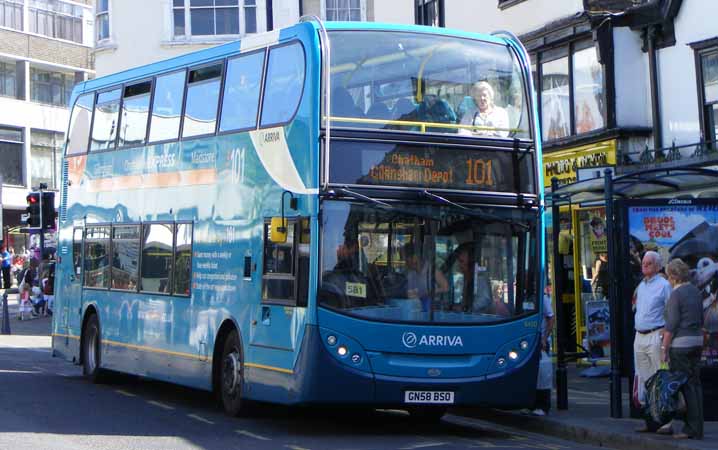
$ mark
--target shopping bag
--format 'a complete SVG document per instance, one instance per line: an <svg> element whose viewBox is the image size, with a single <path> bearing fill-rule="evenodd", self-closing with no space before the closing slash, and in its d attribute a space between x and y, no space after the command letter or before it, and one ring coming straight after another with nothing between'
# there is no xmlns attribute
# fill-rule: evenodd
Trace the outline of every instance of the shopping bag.
<svg viewBox="0 0 718 450"><path fill-rule="evenodd" d="M678 394L683 385L687 382L688 376L683 372L674 372L667 370L658 370L655 374L648 379L645 384L646 390L646 405L644 410L644 414L657 424L663 425L669 422L679 414L679 398Z"/></svg>
<svg viewBox="0 0 718 450"><path fill-rule="evenodd" d="M552 389L553 383L553 366L552 361L548 353L541 351L541 358L539 363L539 367L537 385L537 390L548 390Z"/></svg>

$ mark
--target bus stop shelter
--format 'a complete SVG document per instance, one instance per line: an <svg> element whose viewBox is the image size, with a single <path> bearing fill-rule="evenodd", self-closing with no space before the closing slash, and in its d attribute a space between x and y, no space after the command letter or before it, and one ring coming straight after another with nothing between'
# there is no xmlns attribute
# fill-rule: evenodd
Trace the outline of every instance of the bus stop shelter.
<svg viewBox="0 0 718 450"><path fill-rule="evenodd" d="M694 200L690 193L716 187L718 183L718 171L704 168L672 168L668 169L648 169L615 176L612 169L605 169L602 177L584 180L561 186L556 178L552 179L552 190L546 197L552 209L554 299L562 299L564 288L559 266L560 255L558 249L560 226L559 222L560 208L565 205L604 204L606 214L606 233L609 277L607 297L609 310L610 354L610 415L614 418L621 418L623 414L621 390L621 377L631 375L633 369L632 350L633 333L631 303L620 299L630 299L634 287L627 281L628 265L627 261L633 237L629 231L628 209L635 211L648 210L631 207L640 204L656 204L655 211L670 211L662 215L659 221L672 220L670 216L671 208L686 207L697 202L718 214L718 199ZM557 301L557 359L556 380L558 409L568 409L567 361L586 354L567 352L566 325L568 319ZM691 239L699 239L698 233L718 230L718 215L713 221L686 234ZM718 262L717 248L712 260ZM645 219L648 228L652 219ZM632 376L628 384L632 387ZM654 234L662 235L660 230Z"/></svg>

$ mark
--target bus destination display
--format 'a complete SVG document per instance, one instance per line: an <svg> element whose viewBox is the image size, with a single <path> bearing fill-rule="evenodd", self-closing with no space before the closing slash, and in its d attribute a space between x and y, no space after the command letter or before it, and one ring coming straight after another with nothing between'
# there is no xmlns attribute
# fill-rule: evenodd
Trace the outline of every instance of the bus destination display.
<svg viewBox="0 0 718 450"><path fill-rule="evenodd" d="M401 144L373 144L350 142L338 142L333 144L330 162L330 178L332 182L353 185L395 186L466 190L511 192L516 189L517 175L523 192L532 192L530 164L533 158L526 156L522 158L509 152L490 151Z"/></svg>

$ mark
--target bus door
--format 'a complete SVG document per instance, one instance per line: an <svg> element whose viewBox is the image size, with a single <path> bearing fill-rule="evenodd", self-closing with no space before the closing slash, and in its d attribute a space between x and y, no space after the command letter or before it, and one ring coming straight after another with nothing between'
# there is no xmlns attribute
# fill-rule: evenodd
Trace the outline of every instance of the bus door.
<svg viewBox="0 0 718 450"><path fill-rule="evenodd" d="M264 222L264 242L261 302L255 307L250 338L250 357L253 362L270 366L280 365L282 369L292 369L294 357L304 329L308 291L309 267L309 219L285 219L286 227L281 227L277 221ZM286 229L282 234L281 228Z"/></svg>
<svg viewBox="0 0 718 450"><path fill-rule="evenodd" d="M81 331L82 278L84 231L81 227L73 228L71 261L70 265L70 269L63 272L63 278L57 281L55 286L62 286L63 294L63 301L61 306L61 310L56 312L60 314L60 318L59 322L62 334L79 336Z"/></svg>

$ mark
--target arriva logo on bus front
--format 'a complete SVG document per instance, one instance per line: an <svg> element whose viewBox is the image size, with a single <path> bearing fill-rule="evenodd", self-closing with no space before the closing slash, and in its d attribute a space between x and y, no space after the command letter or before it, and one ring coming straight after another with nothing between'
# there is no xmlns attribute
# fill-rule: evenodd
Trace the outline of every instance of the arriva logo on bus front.
<svg viewBox="0 0 718 450"><path fill-rule="evenodd" d="M463 342L461 336L435 335L424 335L418 336L413 332L405 332L402 336L402 342L405 347L410 348L415 348L418 346L446 346L455 347L459 346L463 347Z"/></svg>

